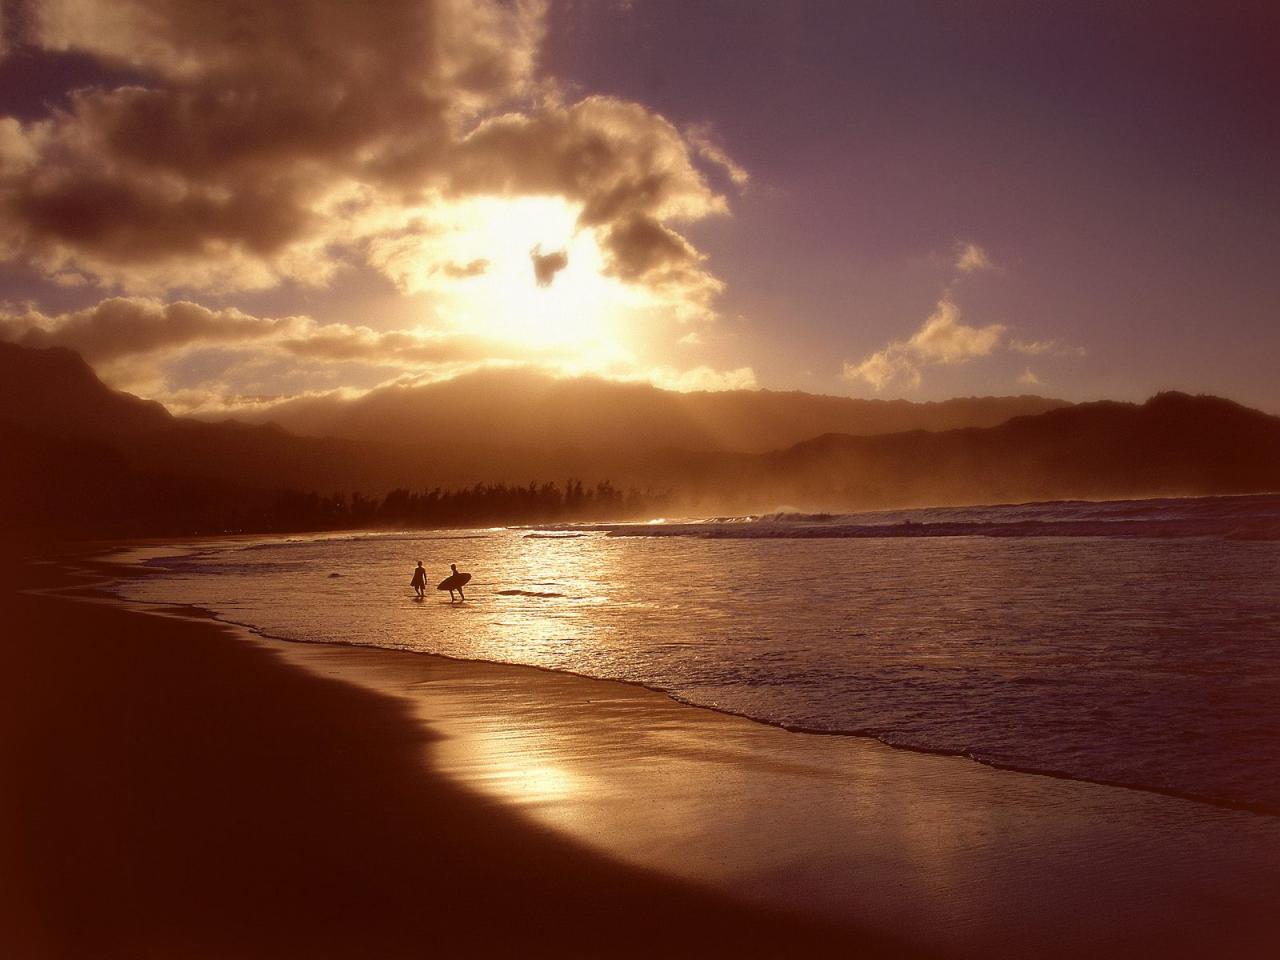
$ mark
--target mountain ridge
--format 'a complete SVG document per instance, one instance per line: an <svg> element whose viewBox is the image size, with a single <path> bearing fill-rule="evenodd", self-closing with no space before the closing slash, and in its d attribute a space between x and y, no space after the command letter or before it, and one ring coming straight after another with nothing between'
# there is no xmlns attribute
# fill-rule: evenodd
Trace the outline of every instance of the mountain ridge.
<svg viewBox="0 0 1280 960"><path fill-rule="evenodd" d="M406 442L444 437L484 437L495 444L524 443L602 448L621 444L703 451L764 453L827 431L876 434L918 427L933 429L993 425L1015 416L1068 406L1067 401L1028 395L1005 397L969 397L927 402L851 398L794 391L749 390L676 392L641 383L611 381L596 377L558 378L532 371L478 371L445 381L416 386L396 385L379 388L357 399L297 398L248 415L249 422L274 422L299 435Z"/></svg>
<svg viewBox="0 0 1280 960"><path fill-rule="evenodd" d="M517 487L573 479L639 491L626 502L664 504L664 509L686 513L769 512L780 504L817 510L1269 492L1280 490L1280 418L1216 397L1165 391L1140 404L1101 400L1015 416L995 425L861 435L827 432L763 453L650 444L577 445L446 438L423 443L298 436L277 424L213 423L172 416L159 405L109 389L74 353L0 347L0 441L9 456L0 484L0 527L106 529L120 535L136 532L214 532L257 524L262 529L294 529L287 524L339 523L350 514L293 509L286 520L265 519L286 491L380 498L387 492L500 484Z"/></svg>

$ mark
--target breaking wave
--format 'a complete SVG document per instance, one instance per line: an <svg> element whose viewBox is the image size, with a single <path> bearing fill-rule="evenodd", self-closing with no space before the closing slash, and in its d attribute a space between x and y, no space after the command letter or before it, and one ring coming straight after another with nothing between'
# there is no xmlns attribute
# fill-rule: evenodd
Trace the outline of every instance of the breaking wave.
<svg viewBox="0 0 1280 960"><path fill-rule="evenodd" d="M710 539L803 538L1004 537L1089 537L1156 538L1210 537L1246 540L1280 540L1280 495L1267 495L1095 502L1072 501L886 511L844 514L783 512L737 517L718 517L705 520L598 526L611 536L654 537L686 536Z"/></svg>

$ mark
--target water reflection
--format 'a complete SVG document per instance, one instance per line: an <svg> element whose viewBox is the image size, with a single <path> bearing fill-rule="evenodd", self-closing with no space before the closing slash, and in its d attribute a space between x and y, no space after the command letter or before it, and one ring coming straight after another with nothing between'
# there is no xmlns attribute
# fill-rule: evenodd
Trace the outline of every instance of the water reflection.
<svg viewBox="0 0 1280 960"><path fill-rule="evenodd" d="M168 562L169 576L128 586L143 598L200 603L287 638L349 642L546 667L653 684L693 701L803 727L871 732L893 743L974 754L1000 763L1280 806L1280 543L1201 539L1161 540L1069 539L709 540L493 531L468 534L391 536L258 545ZM408 585L414 559L443 576L452 561L475 575L464 604L433 593L416 605Z"/></svg>
<svg viewBox="0 0 1280 960"><path fill-rule="evenodd" d="M805 912L911 932L923 944L976 955L1022 956L1033 937L1042 956L1075 956L1104 941L1113 954L1127 937L1135 942L1182 925L1194 936L1226 904L1234 916L1268 915L1280 880L1273 867L1280 850L1280 821L1093 785L999 772L960 759L904 753L867 740L796 735L707 711L691 711L658 695L557 675L533 675L502 667L464 666L462 678L426 684L424 714L445 737L432 751L445 771L477 789L523 806L536 820L623 859Z"/></svg>

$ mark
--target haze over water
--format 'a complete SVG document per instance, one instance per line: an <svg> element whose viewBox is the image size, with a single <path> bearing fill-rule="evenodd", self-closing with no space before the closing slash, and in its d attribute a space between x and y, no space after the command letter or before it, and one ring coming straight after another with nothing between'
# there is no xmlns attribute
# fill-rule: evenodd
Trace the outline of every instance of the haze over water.
<svg viewBox="0 0 1280 960"><path fill-rule="evenodd" d="M531 665L648 684L689 702L809 730L866 734L903 747L964 754L997 765L1166 791L1280 814L1280 497L965 508L855 516L780 516L664 524L379 534L228 543L147 561L158 575L120 586L131 599L196 604L275 636L304 641L349 643ZM419 558L435 583L453 562L475 574L465 603L451 605L443 592L416 602L407 583Z"/></svg>

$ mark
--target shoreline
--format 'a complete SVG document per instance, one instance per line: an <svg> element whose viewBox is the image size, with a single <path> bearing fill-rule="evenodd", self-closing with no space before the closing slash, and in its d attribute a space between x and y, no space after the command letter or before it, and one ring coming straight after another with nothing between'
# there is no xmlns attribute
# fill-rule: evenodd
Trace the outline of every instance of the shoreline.
<svg viewBox="0 0 1280 960"><path fill-rule="evenodd" d="M741 902L712 889L612 861L441 775L430 760L440 740L396 698L297 668L266 646L211 620L160 616L105 603L5 591L0 597L8 626L2 648L8 664L0 707L0 765L7 785L0 812L0 939L8 955L36 957L349 957L553 955L652 955L657 937L665 954L773 956L793 947L816 955L913 956L885 937ZM17 586L53 587L65 577L47 567Z"/></svg>
<svg viewBox="0 0 1280 960"><path fill-rule="evenodd" d="M715 887L751 901L907 938L914 947L950 957L1115 955L1202 956L1209 943L1202 934L1229 919L1245 929L1230 949L1235 957L1269 956L1280 941L1280 922L1268 916L1280 885L1280 823L1270 818L1142 792L1000 770L956 756L905 752L868 738L812 737L723 712L688 705L645 687L550 670L376 649L263 639L282 648L291 663L409 699L444 737L440 756L445 773L472 789L530 811L541 823L620 860ZM1238 901L1224 912L1210 900Z"/></svg>
<svg viewBox="0 0 1280 960"><path fill-rule="evenodd" d="M853 738L874 742L890 749L928 756L962 759L998 771L1111 788L1200 804L1210 807L1269 818L1280 818L1280 810L1265 805L1166 788L1088 777L1072 773L1011 764L982 758L968 752L939 749L889 742L872 732L853 729L828 729L774 721L731 709L686 699L665 688L639 681L595 676L566 669L535 664L452 656L440 653L337 641L318 641L286 637L270 633L251 624L231 619L212 609L193 603L161 605L119 596L105 596L108 602L133 605L141 611L205 619L245 632L270 643L331 647L362 651L378 651L399 655L433 658L452 663L504 667L632 687L668 698L674 703L697 710L703 710L790 733L808 736Z"/></svg>
<svg viewBox="0 0 1280 960"><path fill-rule="evenodd" d="M514 815L532 829L621 870L635 870L742 904L749 916L789 916L823 931L817 939L789 941L788 952L867 951L872 955L902 955L903 944L943 956L1120 956L1146 950L1160 956L1197 956L1212 948L1242 957L1270 955L1280 940L1280 923L1265 913L1280 891L1280 831L1275 819L1134 790L997 769L959 756L910 751L869 738L809 735L681 701L639 684L591 678L563 671L368 647L275 639L193 607L145 612L139 602L108 598L100 606L164 623L178 637L193 624L239 636L230 641L258 647L291 671L394 700L427 746L422 765L480 805Z"/></svg>
<svg viewBox="0 0 1280 960"><path fill-rule="evenodd" d="M871 731L856 729L831 729L771 720L721 706L695 702L661 686L620 678L598 677L568 669L536 664L453 656L441 653L352 643L340 640L318 641L272 634L250 623L235 620L215 610L193 603L171 604L275 643L330 646L359 650L381 650L391 653L430 657L463 664L487 664L624 685L658 694L684 706L740 719L767 727L807 736L856 738L877 743L894 750L923 755L962 759L994 770L1131 791L1195 803L1223 810L1247 813L1263 817L1280 818L1280 809L1267 805L1171 788L1091 777L1069 772L1014 764L981 757L965 751L941 749L890 742ZM91 561L102 568L103 583L109 583L132 577L147 576L141 568L106 558L106 554L95 554ZM148 609L157 605L147 601L134 599L104 590L101 595L108 601ZM193 542L163 546L198 546ZM244 539L255 541L263 538L252 536Z"/></svg>

